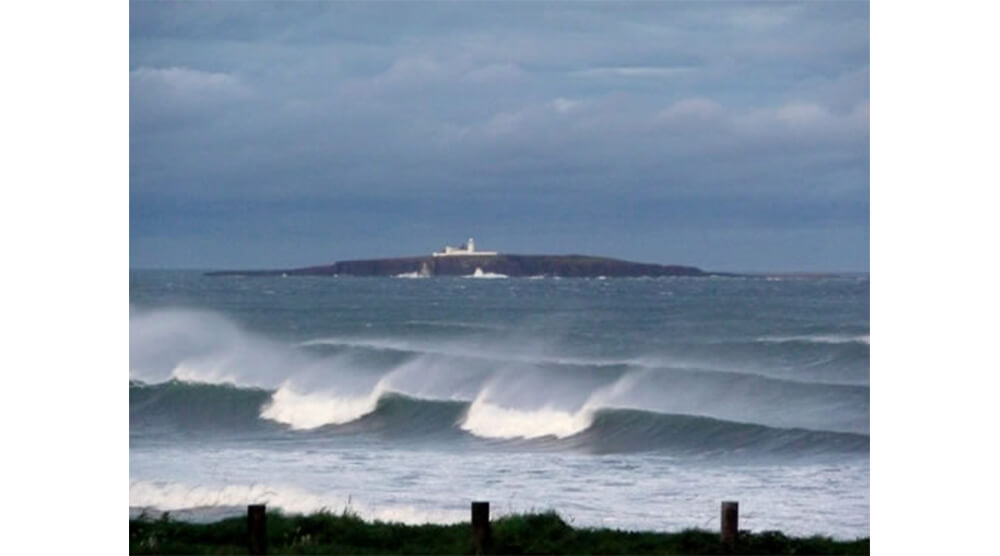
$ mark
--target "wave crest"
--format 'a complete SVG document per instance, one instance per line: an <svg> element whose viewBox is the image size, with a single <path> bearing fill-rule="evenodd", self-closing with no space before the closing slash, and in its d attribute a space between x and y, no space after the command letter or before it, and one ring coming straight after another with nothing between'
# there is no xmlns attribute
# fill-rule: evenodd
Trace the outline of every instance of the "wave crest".
<svg viewBox="0 0 1000 556"><path fill-rule="evenodd" d="M528 439L551 437L562 439L582 433L593 425L596 412L601 409L606 408L615 400L633 388L640 373L624 375L609 385L599 388L593 392L579 409L572 411L557 409L547 406L536 409L515 409L488 402L489 388L484 389L472 403L460 425L461 429L484 438L513 439L519 438Z"/></svg>
<svg viewBox="0 0 1000 556"><path fill-rule="evenodd" d="M382 395L388 391L385 379L379 381L370 393L360 397L341 396L331 392L312 392L304 394L299 393L288 383L283 384L272 396L270 401L261 409L260 417L285 424L296 430L308 430L327 425L339 425L354 421L375 411Z"/></svg>
<svg viewBox="0 0 1000 556"><path fill-rule="evenodd" d="M504 407L487 402L480 396L470 406L459 428L474 435L485 438L510 439L520 438L531 439L549 436L564 438L580 433L590 427L593 422L593 410L586 408L571 412L548 408L532 410L522 410Z"/></svg>

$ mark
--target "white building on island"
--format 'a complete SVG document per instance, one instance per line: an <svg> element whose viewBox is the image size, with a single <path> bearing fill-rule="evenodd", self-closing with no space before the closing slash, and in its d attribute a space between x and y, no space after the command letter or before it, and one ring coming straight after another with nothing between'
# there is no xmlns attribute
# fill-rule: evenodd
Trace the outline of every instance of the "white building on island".
<svg viewBox="0 0 1000 556"><path fill-rule="evenodd" d="M498 253L494 251L475 251L474 238L469 238L467 242L458 247L445 246L443 250L431 253L434 257L453 256L496 256Z"/></svg>

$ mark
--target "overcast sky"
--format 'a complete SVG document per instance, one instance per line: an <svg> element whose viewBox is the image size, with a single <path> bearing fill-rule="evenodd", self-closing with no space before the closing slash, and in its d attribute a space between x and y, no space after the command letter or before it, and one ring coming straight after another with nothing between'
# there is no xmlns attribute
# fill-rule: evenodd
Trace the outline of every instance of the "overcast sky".
<svg viewBox="0 0 1000 556"><path fill-rule="evenodd" d="M581 253L718 270L869 270L869 5L862 2L724 2L392 3L134 2L130 4L130 266L134 268L266 268L304 266L346 259L424 254L473 236L480 248L513 253Z"/></svg>

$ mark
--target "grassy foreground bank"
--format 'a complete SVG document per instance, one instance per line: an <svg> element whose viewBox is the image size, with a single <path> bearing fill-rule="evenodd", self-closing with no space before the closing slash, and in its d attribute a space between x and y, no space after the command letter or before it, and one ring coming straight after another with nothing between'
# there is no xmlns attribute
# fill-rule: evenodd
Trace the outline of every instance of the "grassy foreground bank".
<svg viewBox="0 0 1000 556"><path fill-rule="evenodd" d="M631 532L603 529L576 529L568 525L554 512L501 517L492 521L492 542L486 554L869 554L869 538L839 542L825 537L791 538L778 532L740 533L739 542L733 547L722 546L717 531L687 530L675 533ZM408 525L378 522L368 523L351 514L318 513L304 516L286 516L270 510L267 516L268 554L475 554L470 524L438 525ZM238 517L207 524L198 524L176 521L166 518L142 518L130 520L130 554L246 554L248 550L247 517Z"/></svg>

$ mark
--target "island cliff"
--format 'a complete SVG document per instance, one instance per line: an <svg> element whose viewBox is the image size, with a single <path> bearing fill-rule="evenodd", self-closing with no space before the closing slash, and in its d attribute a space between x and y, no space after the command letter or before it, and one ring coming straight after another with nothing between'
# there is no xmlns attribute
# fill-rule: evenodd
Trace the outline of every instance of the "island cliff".
<svg viewBox="0 0 1000 556"><path fill-rule="evenodd" d="M472 275L478 269L485 273L495 273L513 277L534 276L584 277L697 276L707 276L716 275L691 266L665 265L631 262L611 258L577 255L525 255L505 254L485 255L470 254L463 256L428 256L342 261L327 265L282 270L244 271L218 271L206 273L211 276L252 276L301 275L324 276L341 275L364 276L395 276L403 274L441 276L461 276Z"/></svg>

